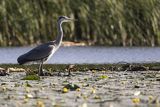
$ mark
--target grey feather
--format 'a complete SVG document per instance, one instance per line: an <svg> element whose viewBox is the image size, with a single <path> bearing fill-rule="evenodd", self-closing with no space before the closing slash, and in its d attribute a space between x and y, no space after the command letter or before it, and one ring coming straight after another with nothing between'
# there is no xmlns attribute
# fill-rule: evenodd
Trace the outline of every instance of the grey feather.
<svg viewBox="0 0 160 107"><path fill-rule="evenodd" d="M55 49L55 42L53 41L46 43L38 46L26 53L20 56L19 56L17 60L19 64L23 64L28 62L37 61L43 61L48 60L46 59L50 56L48 55L51 55L53 49Z"/></svg>

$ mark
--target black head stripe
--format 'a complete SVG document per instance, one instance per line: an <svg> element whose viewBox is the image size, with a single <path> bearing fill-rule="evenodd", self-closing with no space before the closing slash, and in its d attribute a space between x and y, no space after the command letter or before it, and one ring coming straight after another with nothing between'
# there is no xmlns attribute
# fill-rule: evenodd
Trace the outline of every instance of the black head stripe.
<svg viewBox="0 0 160 107"><path fill-rule="evenodd" d="M61 16L57 19L59 20L65 18L64 16Z"/></svg>

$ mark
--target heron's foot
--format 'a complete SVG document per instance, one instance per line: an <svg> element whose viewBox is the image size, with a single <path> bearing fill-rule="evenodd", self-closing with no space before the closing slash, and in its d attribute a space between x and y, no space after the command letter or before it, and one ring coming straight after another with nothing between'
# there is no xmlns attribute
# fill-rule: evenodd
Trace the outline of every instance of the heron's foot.
<svg viewBox="0 0 160 107"><path fill-rule="evenodd" d="M52 76L53 74L44 69L42 70L37 74L40 76Z"/></svg>

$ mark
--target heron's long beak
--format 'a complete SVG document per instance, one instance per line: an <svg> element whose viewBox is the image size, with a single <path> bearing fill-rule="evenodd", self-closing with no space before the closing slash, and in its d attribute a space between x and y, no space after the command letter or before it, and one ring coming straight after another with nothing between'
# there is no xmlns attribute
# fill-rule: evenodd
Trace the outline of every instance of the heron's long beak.
<svg viewBox="0 0 160 107"><path fill-rule="evenodd" d="M69 18L67 19L70 21L79 21L77 19Z"/></svg>

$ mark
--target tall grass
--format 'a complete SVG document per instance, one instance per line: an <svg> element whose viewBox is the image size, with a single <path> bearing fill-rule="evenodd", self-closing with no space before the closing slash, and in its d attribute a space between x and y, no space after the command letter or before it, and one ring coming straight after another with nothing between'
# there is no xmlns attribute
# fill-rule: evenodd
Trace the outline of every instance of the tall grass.
<svg viewBox="0 0 160 107"><path fill-rule="evenodd" d="M33 44L43 42L54 39L57 34L57 19L59 15L64 15L78 19L80 21L69 24L65 24L64 29L65 35L63 39L73 41L84 41L91 44L120 46L158 46L160 43L160 0L0 0L0 46L16 46Z"/></svg>

